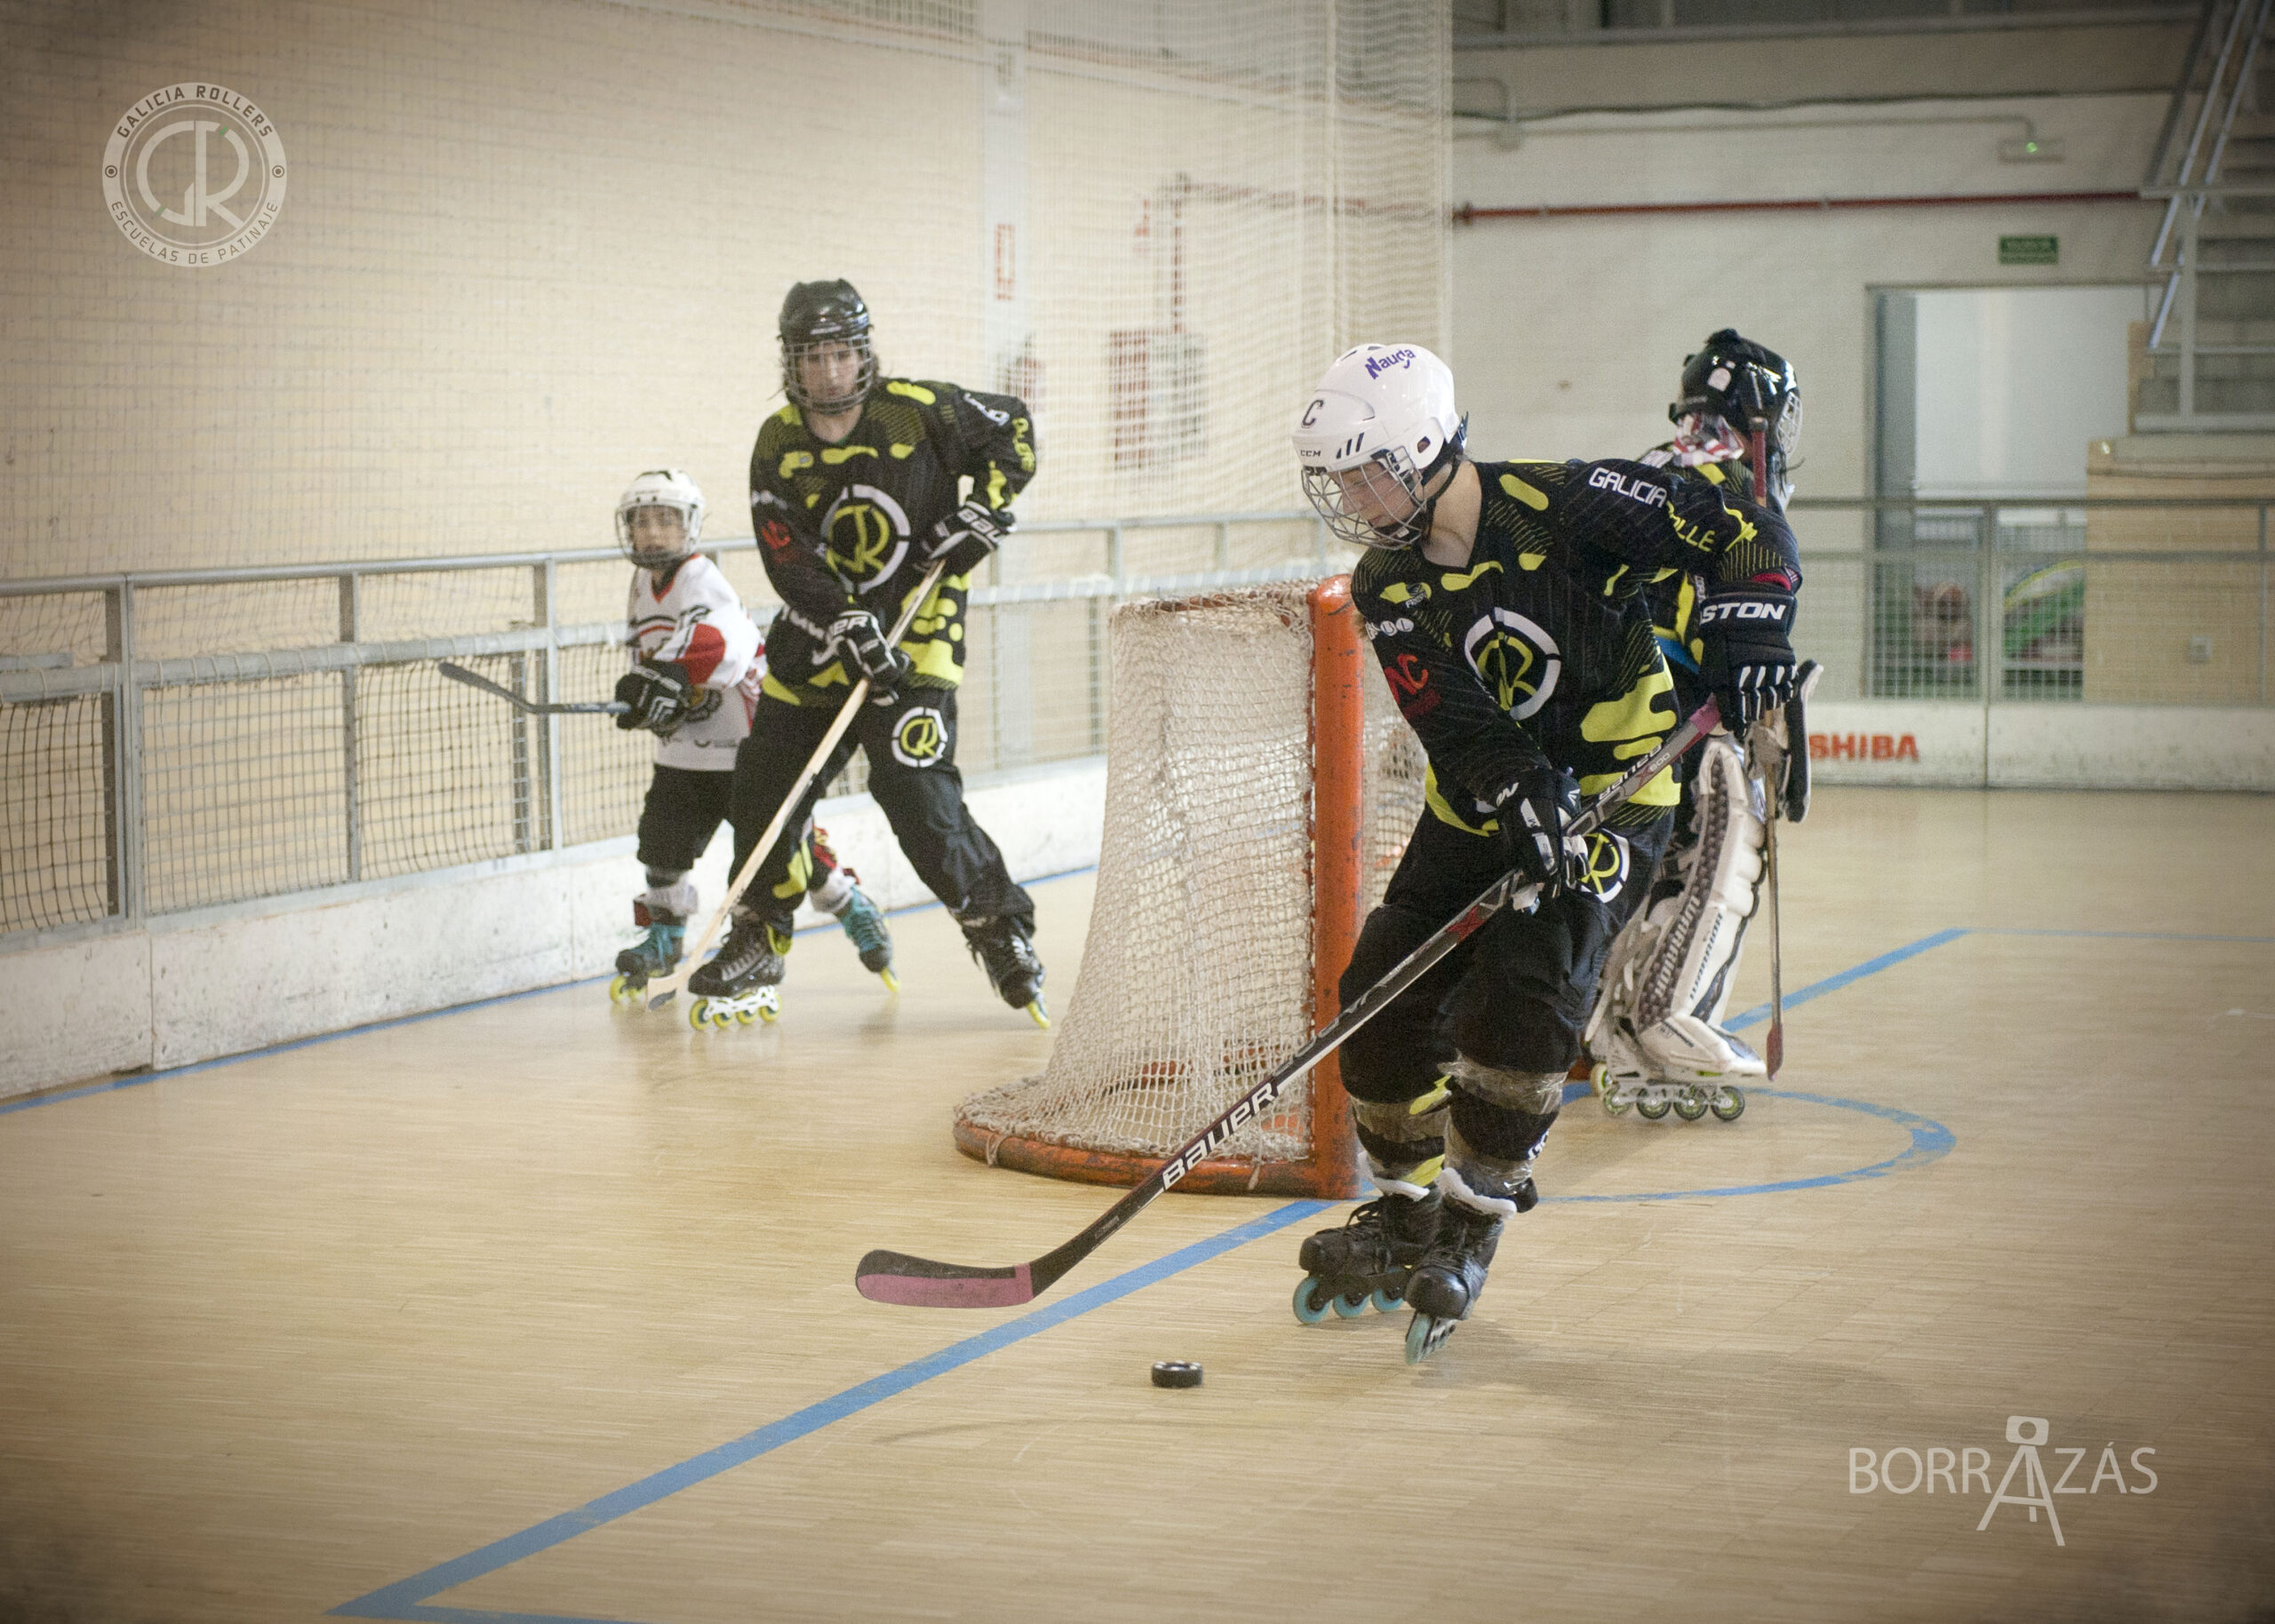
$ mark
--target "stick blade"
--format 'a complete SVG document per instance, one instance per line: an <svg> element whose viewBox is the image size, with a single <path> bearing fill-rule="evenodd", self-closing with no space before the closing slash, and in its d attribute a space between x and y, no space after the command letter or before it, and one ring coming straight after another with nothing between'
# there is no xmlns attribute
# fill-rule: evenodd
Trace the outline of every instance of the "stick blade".
<svg viewBox="0 0 2275 1624"><path fill-rule="evenodd" d="M1766 1041L1765 1063L1768 1074L1773 1080L1781 1070L1784 1052L1784 1039L1782 1019L1773 1023Z"/></svg>
<svg viewBox="0 0 2275 1624"><path fill-rule="evenodd" d="M879 1248L867 1254L857 1266L856 1284L860 1294L870 1301L909 1306L944 1308L986 1308L1015 1306L1032 1301L1038 1293L1027 1263L1007 1269L973 1268L927 1260Z"/></svg>

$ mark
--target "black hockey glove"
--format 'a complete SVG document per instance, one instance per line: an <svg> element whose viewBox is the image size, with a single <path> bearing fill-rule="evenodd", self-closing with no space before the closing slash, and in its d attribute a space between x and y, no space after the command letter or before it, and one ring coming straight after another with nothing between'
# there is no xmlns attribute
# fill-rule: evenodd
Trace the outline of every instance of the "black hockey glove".
<svg viewBox="0 0 2275 1624"><path fill-rule="evenodd" d="M829 647L871 684L873 700L891 696L912 666L909 658L886 644L876 617L866 610L850 609L841 614L831 625L828 638Z"/></svg>
<svg viewBox="0 0 2275 1624"><path fill-rule="evenodd" d="M1762 584L1710 586L1697 613L1703 651L1700 673L1717 701L1724 727L1736 734L1787 702L1794 693L1797 660L1790 640L1797 606L1794 593Z"/></svg>
<svg viewBox="0 0 2275 1624"><path fill-rule="evenodd" d="M697 688L681 662L644 662L619 680L614 691L615 699L630 708L616 716L616 726L622 730L647 729L667 737L685 718L698 697Z"/></svg>
<svg viewBox="0 0 2275 1624"><path fill-rule="evenodd" d="M1017 521L1010 511L996 512L978 502L966 502L933 527L932 540L924 561L946 561L946 577L964 576L978 568L998 548Z"/></svg>
<svg viewBox="0 0 2275 1624"><path fill-rule="evenodd" d="M1498 836L1507 865L1544 885L1565 884L1574 861L1565 844L1565 831L1580 812L1578 784L1570 773L1544 762L1524 772L1497 806Z"/></svg>

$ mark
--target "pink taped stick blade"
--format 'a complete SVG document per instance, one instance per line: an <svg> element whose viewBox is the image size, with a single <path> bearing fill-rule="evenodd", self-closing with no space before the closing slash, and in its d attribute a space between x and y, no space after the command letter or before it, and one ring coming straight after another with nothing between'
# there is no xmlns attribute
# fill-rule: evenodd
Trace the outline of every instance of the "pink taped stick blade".
<svg viewBox="0 0 2275 1624"><path fill-rule="evenodd" d="M867 1300L906 1306L949 1308L985 1308L1014 1306L1031 1302L1036 1294L1026 1263L1010 1270L948 1274L920 1271L944 1267L892 1254L872 1254L857 1274L857 1290Z"/></svg>

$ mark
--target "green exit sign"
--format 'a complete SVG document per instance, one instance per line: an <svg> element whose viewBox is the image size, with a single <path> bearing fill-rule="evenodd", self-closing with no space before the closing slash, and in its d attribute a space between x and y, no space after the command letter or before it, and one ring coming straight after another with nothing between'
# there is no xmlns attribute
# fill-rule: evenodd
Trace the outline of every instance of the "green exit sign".
<svg viewBox="0 0 2275 1624"><path fill-rule="evenodd" d="M2051 266L2058 263L2058 237L2052 235L2001 235L1999 239L1999 263L2003 266Z"/></svg>

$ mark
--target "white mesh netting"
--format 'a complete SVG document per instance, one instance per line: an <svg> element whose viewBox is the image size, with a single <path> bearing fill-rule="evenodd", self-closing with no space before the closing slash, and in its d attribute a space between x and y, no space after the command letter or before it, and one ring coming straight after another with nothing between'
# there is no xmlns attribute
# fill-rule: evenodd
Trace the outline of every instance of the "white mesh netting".
<svg viewBox="0 0 2275 1624"><path fill-rule="evenodd" d="M1127 604L1111 626L1112 691L1106 816L1098 884L1081 974L1045 1072L966 1100L958 1122L987 1140L1016 1139L1123 1155L1167 1156L1298 1047L1313 1031L1313 641L1306 599L1313 583L1297 582L1177 601ZM1421 808L1422 752L1375 672L1367 669L1362 805L1346 811L1367 832L1364 905L1377 902ZM1277 1111L1229 1143L1221 1156L1258 1162L1305 1161L1312 1153L1309 1080L1283 1094Z"/></svg>

